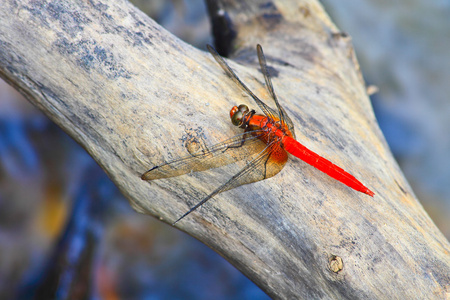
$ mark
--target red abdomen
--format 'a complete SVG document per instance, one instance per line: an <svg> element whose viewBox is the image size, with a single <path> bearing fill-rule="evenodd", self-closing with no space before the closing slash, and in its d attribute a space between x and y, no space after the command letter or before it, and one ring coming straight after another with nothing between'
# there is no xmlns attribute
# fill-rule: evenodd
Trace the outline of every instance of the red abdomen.
<svg viewBox="0 0 450 300"><path fill-rule="evenodd" d="M333 178L354 189L354 190L362 192L369 195L373 197L374 193L366 187L352 175L333 163L310 150L291 137L287 136L282 139L283 147L286 151L299 158Z"/></svg>

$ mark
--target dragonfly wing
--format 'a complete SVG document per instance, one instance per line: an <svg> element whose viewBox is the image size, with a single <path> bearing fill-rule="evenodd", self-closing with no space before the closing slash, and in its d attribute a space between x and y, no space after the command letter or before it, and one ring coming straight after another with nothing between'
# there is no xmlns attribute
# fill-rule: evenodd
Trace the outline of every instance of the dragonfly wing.
<svg viewBox="0 0 450 300"><path fill-rule="evenodd" d="M258 131L251 132L245 132L223 141L208 148L202 149L187 156L179 158L161 165L156 166L144 173L141 177L144 180L150 180L173 177L193 172L202 171L226 165L234 162L252 157L267 146L257 138L258 134L263 133Z"/></svg>
<svg viewBox="0 0 450 300"><path fill-rule="evenodd" d="M242 169L225 183L211 193L193 207L186 213L173 223L173 225L205 203L213 197L220 193L242 185L262 180L273 176L279 172L284 166L287 160L287 153L283 150L274 142L267 146L251 161ZM276 160L271 158L275 155L279 155L278 151L283 151L286 157L280 161L278 156Z"/></svg>
<svg viewBox="0 0 450 300"><path fill-rule="evenodd" d="M207 48L212 55L216 61L222 68L228 76L230 78L243 90L254 99L254 100L260 108L265 114L267 116L273 119L278 119L277 114L273 114L274 111L258 98L244 83L240 80L232 69L228 65L212 46L208 45L207 44Z"/></svg>
<svg viewBox="0 0 450 300"><path fill-rule="evenodd" d="M243 90L254 99L254 100L266 116L275 120L280 120L286 124L291 133L295 136L294 131L294 127L292 121L279 103L277 98L274 92L273 86L269 75L267 69L265 57L262 51L262 47L259 45L257 46L258 56L261 68L265 78L266 84L270 94L274 100L276 104L277 108L279 112L277 112L271 108L258 98L238 77L235 73L228 65L212 46L208 45L207 44L207 48L212 55L216 61L222 68L228 76L230 78Z"/></svg>
<svg viewBox="0 0 450 300"><path fill-rule="evenodd" d="M262 47L259 43L257 46L257 52L260 65L263 74L265 79L266 85L268 91L275 103L278 110L278 113L275 114L279 116L278 118L282 123L282 124L287 126L293 135L294 133L294 127L292 122L282 106L280 104L274 90L270 75L267 69L267 65L264 53Z"/></svg>

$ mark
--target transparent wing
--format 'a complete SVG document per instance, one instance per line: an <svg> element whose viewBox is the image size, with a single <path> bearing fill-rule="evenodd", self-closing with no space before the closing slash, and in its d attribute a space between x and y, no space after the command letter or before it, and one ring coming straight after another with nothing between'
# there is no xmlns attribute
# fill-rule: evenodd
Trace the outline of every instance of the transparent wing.
<svg viewBox="0 0 450 300"><path fill-rule="evenodd" d="M202 171L223 166L241 160L250 158L264 149L267 146L257 138L259 134L264 134L262 130L242 133L214 145L206 149L202 149L190 155L173 160L161 165L156 166L144 173L141 177L144 180L150 180L173 177L193 172Z"/></svg>
<svg viewBox="0 0 450 300"><path fill-rule="evenodd" d="M266 61L261 45L257 44L257 50L259 61L263 74L265 78L266 85L269 93L275 102L278 112L272 109L257 97L239 78L212 46L208 45L207 44L207 48L213 56L216 61L222 68L225 72L237 85L249 95L251 96L266 116L275 120L279 120L286 125L293 135L295 136L293 123L281 105L280 105L273 88L269 73L268 74Z"/></svg>
<svg viewBox="0 0 450 300"><path fill-rule="evenodd" d="M268 145L251 161L242 169L225 183L212 192L173 223L174 226L179 221L194 211L213 197L220 193L242 185L262 180L273 176L279 172L284 166L287 160L287 153L278 146L277 141L275 141ZM280 159L280 153L277 151L281 151L285 156ZM274 153L277 159L272 159Z"/></svg>
<svg viewBox="0 0 450 300"><path fill-rule="evenodd" d="M263 74L265 79L267 89L268 89L269 93L274 101L278 110L278 113L279 119L284 126L285 124L294 135L294 129L293 124L291 120L287 114L284 109L280 104L274 91L273 85L270 76L268 72L267 67L265 56L263 52L262 46L259 43L257 46L257 52L260 65Z"/></svg>
<svg viewBox="0 0 450 300"><path fill-rule="evenodd" d="M234 72L217 52L212 46L208 45L207 44L207 48L212 55L216 61L222 68L229 77L242 89L249 95L251 96L263 112L267 116L273 119L278 119L278 114L274 114L274 111L263 102L244 84L237 76Z"/></svg>

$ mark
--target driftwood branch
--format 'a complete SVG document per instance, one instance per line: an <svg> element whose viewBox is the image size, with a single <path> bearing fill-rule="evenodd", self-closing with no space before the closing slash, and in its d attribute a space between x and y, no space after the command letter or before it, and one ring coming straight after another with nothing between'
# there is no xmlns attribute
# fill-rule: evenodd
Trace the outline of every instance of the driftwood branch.
<svg viewBox="0 0 450 300"><path fill-rule="evenodd" d="M376 123L349 37L338 31L317 1L208 1L208 2L220 51L235 57L229 64L259 97L267 99L262 76L258 70L255 46L259 42L264 48L278 97L294 122L297 138L306 146L349 171L376 193L375 198L354 191L294 157L276 177L222 193L176 226L208 245L226 258L274 298L342 298L421 299L444 298L450 293L450 246L418 202L392 156ZM108 174L136 210L171 223L240 167L236 166L150 182L141 181L140 175L152 166L186 154L191 149L216 143L240 132L229 123L228 112L233 105L244 103L255 106L226 76L210 55L183 43L126 1L3 1L0 13L0 75L23 94L84 147Z"/></svg>

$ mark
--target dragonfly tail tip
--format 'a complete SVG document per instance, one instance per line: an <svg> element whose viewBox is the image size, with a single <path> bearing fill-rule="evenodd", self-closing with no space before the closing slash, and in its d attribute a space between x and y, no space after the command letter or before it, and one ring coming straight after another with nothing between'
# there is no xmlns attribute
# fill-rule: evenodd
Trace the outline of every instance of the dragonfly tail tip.
<svg viewBox="0 0 450 300"><path fill-rule="evenodd" d="M366 194L372 197L376 194L375 193L368 189L366 190L368 191L365 191Z"/></svg>

